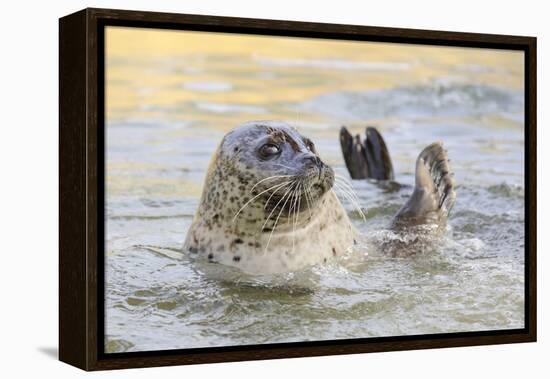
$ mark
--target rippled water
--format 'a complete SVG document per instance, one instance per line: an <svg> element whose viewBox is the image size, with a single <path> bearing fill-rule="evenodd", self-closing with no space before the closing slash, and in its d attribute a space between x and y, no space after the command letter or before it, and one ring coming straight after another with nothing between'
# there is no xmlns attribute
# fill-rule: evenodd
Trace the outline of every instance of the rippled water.
<svg viewBox="0 0 550 379"><path fill-rule="evenodd" d="M296 40L286 39L270 44L262 37L232 37L220 42L197 33L143 32L113 29L107 33L107 115L106 294L106 348L107 352L133 351L416 334L520 328L524 326L524 189L522 56L479 50L417 47L376 44L361 48L322 41L296 48ZM365 240L354 252L329 264L275 277L246 277L235 271L191 264L180 250L198 202L207 164L217 144L229 129L250 119L275 119L288 121L313 140L325 161L347 176L338 141L338 126L345 124L358 133L367 125L376 125L386 139L395 166L396 180L404 186L397 191L369 181L353 181L368 221L362 222L347 202L343 203ZM389 236L384 229L412 189L415 157L425 145L441 139L448 149L457 185L457 198L446 237L408 257L390 257L377 247Z"/></svg>

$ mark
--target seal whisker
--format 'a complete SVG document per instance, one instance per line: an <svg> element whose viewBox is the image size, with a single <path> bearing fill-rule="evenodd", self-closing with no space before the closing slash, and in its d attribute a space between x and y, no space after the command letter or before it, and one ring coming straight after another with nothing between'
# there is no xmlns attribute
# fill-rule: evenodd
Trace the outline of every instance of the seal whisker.
<svg viewBox="0 0 550 379"><path fill-rule="evenodd" d="M287 219L287 226L288 224L289 226L292 221L292 225L294 228L294 224L296 209L296 205L297 197L296 195L300 184L298 182L293 192L292 197L293 200L290 202L292 203L289 207L289 209ZM294 232L293 230L292 237L293 241L293 245L292 252L294 251ZM292 212L292 217L291 215Z"/></svg>
<svg viewBox="0 0 550 379"><path fill-rule="evenodd" d="M300 212L301 206L302 194L307 198L307 194L304 181L301 183L300 196L298 201L298 205L296 219L294 227L293 236L293 238L295 238L295 231L297 224L298 219ZM294 240L293 241L293 253L294 251Z"/></svg>
<svg viewBox="0 0 550 379"><path fill-rule="evenodd" d="M292 192L292 197L291 204L289 204L289 207L287 219L287 224L290 224L291 219L291 214L295 209L296 203L298 198L297 194L299 187L300 183L298 181Z"/></svg>
<svg viewBox="0 0 550 379"><path fill-rule="evenodd" d="M233 218L233 222L234 222L239 214L253 201L259 197L263 194L275 188L281 187L282 186L286 184L287 183L280 183L267 189L261 192L252 198L243 205L238 211Z"/></svg>
<svg viewBox="0 0 550 379"><path fill-rule="evenodd" d="M294 217L293 234L292 232L293 240L293 244L292 253L294 253L295 245L295 234L299 213L299 211L301 203L301 196L297 196L298 200L298 204L294 211ZM304 190L303 189L303 183L300 183L300 191Z"/></svg>
<svg viewBox="0 0 550 379"><path fill-rule="evenodd" d="M352 205L355 211L357 211L361 217L364 223L365 221L366 223L366 217L364 214L364 213L360 207L361 206L356 205L352 199L347 195L343 193L342 193L346 198Z"/></svg>
<svg viewBox="0 0 550 379"><path fill-rule="evenodd" d="M264 210L268 208L267 207L270 202L272 198L279 190L283 190L283 191L287 188L292 184L292 181L287 181L285 186L278 188L274 191L271 194L265 203L264 208Z"/></svg>
<svg viewBox="0 0 550 379"><path fill-rule="evenodd" d="M358 204L361 202L359 198L354 190L350 185L345 185L347 184L335 180L335 184L336 186L337 184L340 191L344 191L350 196L351 200L352 198L354 203Z"/></svg>
<svg viewBox="0 0 550 379"><path fill-rule="evenodd" d="M311 202L310 204L311 196L310 190L309 188L305 188L305 197L309 212L310 217L310 221L311 220L313 216L311 208Z"/></svg>
<svg viewBox="0 0 550 379"><path fill-rule="evenodd" d="M288 188L286 191L273 208L270 213L267 217L264 223L261 228L261 230L265 230L264 229L271 217L273 213L277 208L279 205L286 197L290 192L292 190L292 186L296 183L294 182L292 182L285 187L283 188ZM283 210L284 208L284 204L282 208Z"/></svg>
<svg viewBox="0 0 550 379"><path fill-rule="evenodd" d="M357 203L348 193L348 192L335 182L335 188L339 190L343 196L347 199L358 212L361 216L364 222L366 222L366 217L363 212L359 205ZM333 191L333 192L337 193L334 191Z"/></svg>
<svg viewBox="0 0 550 379"><path fill-rule="evenodd" d="M354 188L352 184L348 180L341 176L337 175L334 176L335 180L345 185L350 188Z"/></svg>
<svg viewBox="0 0 550 379"><path fill-rule="evenodd" d="M287 225L290 224L290 213L292 213L292 209L294 198L294 194L296 194L296 187L298 184L297 182L295 187L293 188L291 193L290 194L290 203L288 203L288 213L286 216L286 221Z"/></svg>
<svg viewBox="0 0 550 379"><path fill-rule="evenodd" d="M313 195L310 188L307 191L309 199L310 205L312 207L313 207L315 202L314 201ZM314 211L314 208L310 208L310 217L312 220L315 214Z"/></svg>
<svg viewBox="0 0 550 379"><path fill-rule="evenodd" d="M352 183L351 183L346 179L344 177L337 175L335 175L335 182L337 182L341 184L344 187L348 188L350 192L357 201L359 201L359 199L353 187Z"/></svg>
<svg viewBox="0 0 550 379"><path fill-rule="evenodd" d="M344 184L349 187L352 188L354 188L352 183L350 182L345 178L341 176L337 175L335 175L335 181L339 181L340 183Z"/></svg>
<svg viewBox="0 0 550 379"><path fill-rule="evenodd" d="M354 196L353 191L348 188L344 186L340 183L335 182L334 184L337 189L342 192L344 192L348 195L354 200L358 200L356 196Z"/></svg>
<svg viewBox="0 0 550 379"><path fill-rule="evenodd" d="M354 205L358 204L359 199L355 196L351 190L346 188L347 187L342 186L342 184L338 183L335 182L335 188L343 194L345 194L353 204Z"/></svg>
<svg viewBox="0 0 550 379"><path fill-rule="evenodd" d="M261 183L268 180L278 178L292 177L295 175L274 175L276 176L271 176L263 179L259 181L251 188L250 192L251 192Z"/></svg>
<svg viewBox="0 0 550 379"><path fill-rule="evenodd" d="M267 252L267 250L273 234L278 224L279 218L281 215L288 200L289 200L290 196L288 196L280 210L274 225L270 233L266 246L264 250L264 256Z"/></svg>
<svg viewBox="0 0 550 379"><path fill-rule="evenodd" d="M351 184L350 180L344 176L340 175L336 173L334 174L335 178L338 178L348 183L349 184Z"/></svg>

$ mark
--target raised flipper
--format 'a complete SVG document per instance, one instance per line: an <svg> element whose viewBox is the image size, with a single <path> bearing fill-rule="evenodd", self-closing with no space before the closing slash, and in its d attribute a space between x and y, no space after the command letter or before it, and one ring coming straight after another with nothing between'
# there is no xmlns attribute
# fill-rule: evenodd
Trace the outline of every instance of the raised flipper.
<svg viewBox="0 0 550 379"><path fill-rule="evenodd" d="M362 179L369 178L379 180L394 180L394 173L392 164L388 150L384 140L379 132L373 127L367 127L366 132L366 139L362 142L360 135L352 136L344 125L340 131L340 138L341 146L345 162L352 179Z"/></svg>
<svg viewBox="0 0 550 379"><path fill-rule="evenodd" d="M443 147L441 142L436 142L426 147L420 154L416 162L415 183L415 187L411 196L404 206L400 209L394 218L391 227L396 230L422 225L435 225L440 227L444 227L454 204L456 196L454 189L454 181L451 174L447 154Z"/></svg>

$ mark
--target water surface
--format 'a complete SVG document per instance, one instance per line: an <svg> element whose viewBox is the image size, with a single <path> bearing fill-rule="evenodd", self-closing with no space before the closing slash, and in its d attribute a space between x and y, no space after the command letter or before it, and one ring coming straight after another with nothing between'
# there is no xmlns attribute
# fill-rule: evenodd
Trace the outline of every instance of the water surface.
<svg viewBox="0 0 550 379"><path fill-rule="evenodd" d="M111 28L107 31L106 232L106 352L117 352L318 340L520 328L524 326L524 243L523 56L518 52L308 40L224 35ZM365 240L353 253L327 265L275 277L246 277L238 274L206 275L208 268L192 265L180 250L198 203L207 164L223 134L242 122L260 119L285 120L315 141L322 158L342 175L347 176L338 141L338 128L345 124L354 132L363 133L365 125L376 125L386 139L402 189L395 192L369 181L352 182L368 219L364 223L344 198L343 203ZM423 147L437 139L445 142L455 174L457 199L445 238L409 257L390 257L376 247L389 236L384 229L410 193L414 178L414 160Z"/></svg>

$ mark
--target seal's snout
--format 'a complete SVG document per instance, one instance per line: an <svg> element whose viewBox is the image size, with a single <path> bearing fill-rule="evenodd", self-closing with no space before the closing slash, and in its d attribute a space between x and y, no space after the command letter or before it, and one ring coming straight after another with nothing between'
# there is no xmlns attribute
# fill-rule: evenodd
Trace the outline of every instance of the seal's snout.
<svg viewBox="0 0 550 379"><path fill-rule="evenodd" d="M330 190L334 181L334 174L332 168L324 163L316 154L310 153L306 153L300 158L303 165L303 174L309 184L310 187L315 195L320 196Z"/></svg>
<svg viewBox="0 0 550 379"><path fill-rule="evenodd" d="M320 172L324 166L323 162L321 160L318 156L312 154L308 154L310 155L306 155L303 159L306 166L306 167L311 168L317 168Z"/></svg>
<svg viewBox="0 0 550 379"><path fill-rule="evenodd" d="M304 167L305 172L315 172L317 178L319 182L323 181L323 177L325 172L326 166L319 157L313 154L308 154L303 157Z"/></svg>
<svg viewBox="0 0 550 379"><path fill-rule="evenodd" d="M325 165L322 171L322 180L325 186L327 191L333 187L335 178L333 169L329 166Z"/></svg>

